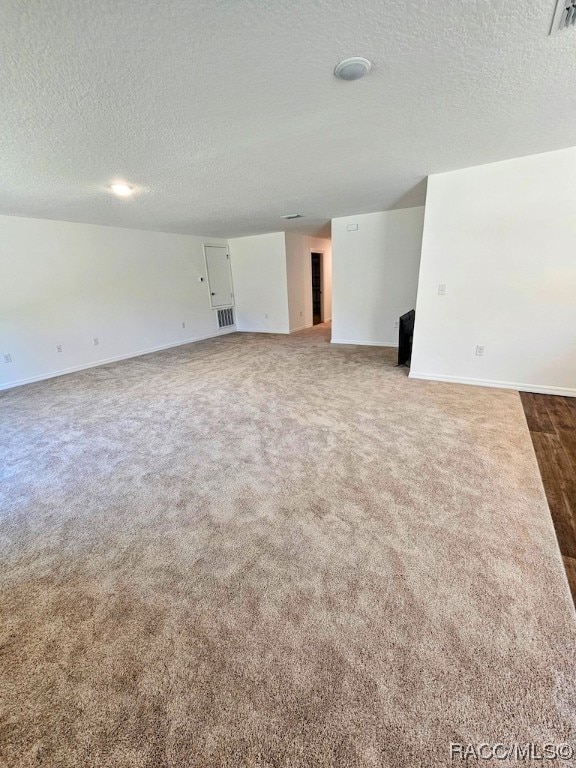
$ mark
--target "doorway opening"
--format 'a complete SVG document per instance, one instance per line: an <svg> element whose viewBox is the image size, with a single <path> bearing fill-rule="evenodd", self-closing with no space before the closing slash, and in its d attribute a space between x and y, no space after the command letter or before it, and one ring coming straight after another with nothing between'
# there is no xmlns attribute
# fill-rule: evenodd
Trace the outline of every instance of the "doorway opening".
<svg viewBox="0 0 576 768"><path fill-rule="evenodd" d="M321 324L324 320L323 293L323 253L311 251L311 274L312 296L312 307L313 325Z"/></svg>

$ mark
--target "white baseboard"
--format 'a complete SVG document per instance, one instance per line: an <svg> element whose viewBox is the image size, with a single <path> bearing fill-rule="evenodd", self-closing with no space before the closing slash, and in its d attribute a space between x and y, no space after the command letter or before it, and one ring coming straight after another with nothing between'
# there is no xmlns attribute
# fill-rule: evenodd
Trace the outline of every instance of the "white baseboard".
<svg viewBox="0 0 576 768"><path fill-rule="evenodd" d="M395 347L399 347L397 342L368 341L356 340L350 340L336 339L332 338L331 343L336 344L356 345L367 346L374 346Z"/></svg>
<svg viewBox="0 0 576 768"><path fill-rule="evenodd" d="M119 361L133 358L153 353L159 351L200 341L236 332L236 327L221 329L212 334L195 337L147 349L124 355L115 356L84 364L63 369L56 371L35 376L6 383L0 384L0 391L6 390L27 384L41 381L100 366Z"/></svg>
<svg viewBox="0 0 576 768"><path fill-rule="evenodd" d="M307 324L300 326L292 329L291 328L290 333L294 333L299 331L313 327L313 325L311 324Z"/></svg>
<svg viewBox="0 0 576 768"><path fill-rule="evenodd" d="M534 385L516 382L511 382L477 379L445 375L423 374L410 370L409 377L415 379L451 383L456 383L468 385L507 389L511 390L572 397L576 397L576 389L570 388L553 387L545 385Z"/></svg>
<svg viewBox="0 0 576 768"><path fill-rule="evenodd" d="M240 333L251 333L274 334L281 334L286 335L291 332L287 330L263 329L235 329Z"/></svg>

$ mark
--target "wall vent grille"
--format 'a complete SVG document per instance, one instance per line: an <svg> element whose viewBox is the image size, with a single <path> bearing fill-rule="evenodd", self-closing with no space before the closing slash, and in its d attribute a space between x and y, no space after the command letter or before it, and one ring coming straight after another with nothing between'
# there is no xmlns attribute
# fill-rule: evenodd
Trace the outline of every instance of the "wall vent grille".
<svg viewBox="0 0 576 768"><path fill-rule="evenodd" d="M234 316L232 308L228 308L224 309L218 309L218 327L220 328L229 327L234 325Z"/></svg>
<svg viewBox="0 0 576 768"><path fill-rule="evenodd" d="M576 0L557 0L557 4L550 32L551 35L572 27L576 27Z"/></svg>

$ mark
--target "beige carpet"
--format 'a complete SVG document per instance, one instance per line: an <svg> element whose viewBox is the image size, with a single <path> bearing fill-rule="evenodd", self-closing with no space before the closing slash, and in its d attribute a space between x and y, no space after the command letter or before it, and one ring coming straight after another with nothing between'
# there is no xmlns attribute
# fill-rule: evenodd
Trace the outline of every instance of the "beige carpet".
<svg viewBox="0 0 576 768"><path fill-rule="evenodd" d="M3 475L1 529L1 765L11 768L104 768L367 767L414 768L451 765L449 742L574 742L574 614L520 401L514 392L408 380L405 369L393 368L393 349L330 346L323 328L290 337L236 334L97 368L0 394Z"/></svg>

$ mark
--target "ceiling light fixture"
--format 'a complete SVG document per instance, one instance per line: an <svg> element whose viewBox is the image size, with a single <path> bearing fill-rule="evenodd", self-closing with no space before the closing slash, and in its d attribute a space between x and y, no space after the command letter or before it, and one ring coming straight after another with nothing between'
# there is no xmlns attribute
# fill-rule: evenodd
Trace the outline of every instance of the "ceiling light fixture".
<svg viewBox="0 0 576 768"><path fill-rule="evenodd" d="M337 64L334 70L334 75L338 78L347 81L351 81L359 79L365 76L371 69L371 62L365 58L361 57L352 57L343 60Z"/></svg>
<svg viewBox="0 0 576 768"><path fill-rule="evenodd" d="M282 219L288 220L293 219L302 218L302 215L298 213L292 213L294 214L289 214L281 216Z"/></svg>
<svg viewBox="0 0 576 768"><path fill-rule="evenodd" d="M127 184L118 182L120 183L115 183L110 186L111 191L116 195L120 197L128 197L133 194L134 188Z"/></svg>

